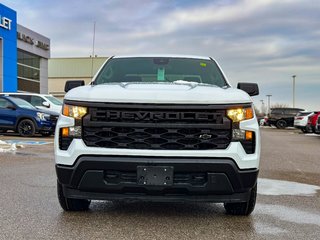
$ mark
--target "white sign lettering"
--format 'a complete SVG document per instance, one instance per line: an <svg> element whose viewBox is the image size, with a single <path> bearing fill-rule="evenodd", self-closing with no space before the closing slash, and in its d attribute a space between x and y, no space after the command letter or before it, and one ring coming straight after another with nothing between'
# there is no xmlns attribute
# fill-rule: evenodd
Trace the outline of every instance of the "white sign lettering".
<svg viewBox="0 0 320 240"><path fill-rule="evenodd" d="M5 28L3 29L11 30L11 24L12 20L8 19L10 18L2 17L0 14L0 27Z"/></svg>

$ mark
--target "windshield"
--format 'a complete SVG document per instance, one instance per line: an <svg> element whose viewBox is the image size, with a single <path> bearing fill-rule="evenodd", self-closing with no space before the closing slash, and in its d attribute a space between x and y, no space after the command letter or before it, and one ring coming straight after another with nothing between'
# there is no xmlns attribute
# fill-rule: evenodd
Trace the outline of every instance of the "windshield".
<svg viewBox="0 0 320 240"><path fill-rule="evenodd" d="M52 96L45 96L45 99L46 97L49 101L55 105L63 106L61 105L63 104L62 101Z"/></svg>
<svg viewBox="0 0 320 240"><path fill-rule="evenodd" d="M116 58L109 60L95 80L94 84L116 83L121 82L173 82L177 81L181 82L185 81L215 85L221 87L228 86L220 70L214 61L210 60L183 58L162 58L142 57L140 58Z"/></svg>
<svg viewBox="0 0 320 240"><path fill-rule="evenodd" d="M10 97L10 100L16 104L18 106L22 108L32 109L36 109L35 107L26 101L22 99L14 97Z"/></svg>

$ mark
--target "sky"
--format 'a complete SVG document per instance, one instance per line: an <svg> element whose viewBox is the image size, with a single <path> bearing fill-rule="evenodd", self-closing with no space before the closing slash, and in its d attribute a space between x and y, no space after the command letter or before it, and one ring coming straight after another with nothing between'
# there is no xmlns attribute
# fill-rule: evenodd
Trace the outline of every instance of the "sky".
<svg viewBox="0 0 320 240"><path fill-rule="evenodd" d="M293 88L292 76L296 74L296 107L312 110L320 110L320 0L171 0L70 0L66 1L60 0L51 1L39 0L0 0L3 4L17 11L18 23L50 38L51 42L51 57L89 57L92 53L93 31L94 22L96 22L95 47L95 55L102 56L160 53L196 55L210 56L217 60L225 73L230 83L235 87L238 82L255 82L259 84L260 95L253 98L257 107L261 109L261 99L267 104L267 94L271 94L271 104L284 104L292 108Z"/></svg>

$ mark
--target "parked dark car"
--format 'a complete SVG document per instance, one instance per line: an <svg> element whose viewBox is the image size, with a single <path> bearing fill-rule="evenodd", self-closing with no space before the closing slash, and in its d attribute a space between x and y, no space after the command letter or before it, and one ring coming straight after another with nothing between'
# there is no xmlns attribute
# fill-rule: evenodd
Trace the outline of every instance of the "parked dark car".
<svg viewBox="0 0 320 240"><path fill-rule="evenodd" d="M293 127L294 123L294 118L297 114L298 112L303 111L304 111L304 109L296 108L273 108L272 107L271 112L268 118L268 123L270 126L273 125L280 129L283 129L287 127Z"/></svg>
<svg viewBox="0 0 320 240"><path fill-rule="evenodd" d="M34 107L23 99L5 96L0 96L0 132L5 132L8 130L12 130L19 133L22 136L32 136L36 133L40 133L44 136L48 136L54 133L55 128L57 120L59 116L57 113L38 109Z"/></svg>

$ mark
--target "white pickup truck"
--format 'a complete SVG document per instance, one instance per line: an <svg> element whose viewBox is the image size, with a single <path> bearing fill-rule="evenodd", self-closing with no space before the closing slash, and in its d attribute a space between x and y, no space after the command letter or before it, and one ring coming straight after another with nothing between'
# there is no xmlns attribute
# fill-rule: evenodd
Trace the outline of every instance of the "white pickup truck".
<svg viewBox="0 0 320 240"><path fill-rule="evenodd" d="M150 56L116 56L109 58L92 80L91 85L85 86L83 81L70 81L66 83L64 105L57 124L55 138L55 154L58 196L61 207L67 211L88 210L91 200L123 200L167 202L179 202L194 201L223 203L227 213L235 215L249 215L255 207L260 154L260 136L258 123L253 108L251 96L258 95L259 91L257 84L251 83L239 83L237 89L232 88L216 61L209 57L170 55L154 55Z"/></svg>

